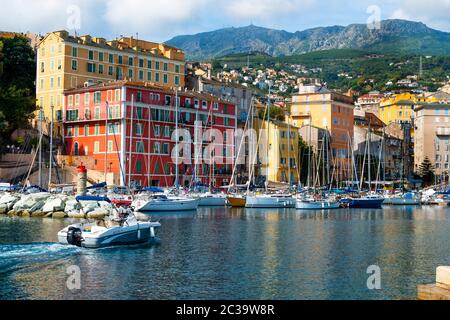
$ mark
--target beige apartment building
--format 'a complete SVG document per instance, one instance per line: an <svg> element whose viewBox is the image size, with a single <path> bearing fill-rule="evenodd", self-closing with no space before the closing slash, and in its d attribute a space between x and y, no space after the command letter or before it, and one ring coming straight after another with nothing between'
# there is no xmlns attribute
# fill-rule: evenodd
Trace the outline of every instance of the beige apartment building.
<svg viewBox="0 0 450 320"><path fill-rule="evenodd" d="M415 107L416 116L415 123L415 128L414 165L415 172L427 156L434 165L436 174L440 175L450 171L450 103L421 103Z"/></svg>
<svg viewBox="0 0 450 320"><path fill-rule="evenodd" d="M184 88L184 75L185 57L183 52L179 49L162 44L124 37L111 41L101 38L92 37L88 35L79 37L70 35L67 31L49 32L39 43L37 49L37 63L36 96L38 108L43 111L43 121L48 125L52 117L52 106L54 110L55 134L60 135L63 116L63 94L64 90L119 80L129 80L145 82L168 88Z"/></svg>
<svg viewBox="0 0 450 320"><path fill-rule="evenodd" d="M291 123L295 126L299 128L310 125L328 131L330 139L329 144L334 161L333 162L334 169L340 180L346 179L350 177L352 173L348 169L351 158L350 145L353 140L354 124L354 103L351 97L338 93L316 85L300 86L299 94L292 94L291 119Z"/></svg>

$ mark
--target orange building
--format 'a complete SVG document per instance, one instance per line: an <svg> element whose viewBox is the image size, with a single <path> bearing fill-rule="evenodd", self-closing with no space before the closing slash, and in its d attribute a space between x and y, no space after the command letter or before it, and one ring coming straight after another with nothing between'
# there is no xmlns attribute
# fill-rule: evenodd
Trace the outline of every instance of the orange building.
<svg viewBox="0 0 450 320"><path fill-rule="evenodd" d="M331 91L326 88L314 85L310 86L300 86L300 92L292 96L291 116L290 120L294 126L301 128L301 127L310 125L328 131L330 139L329 144L329 148L333 157L332 167L340 180L351 178L351 168L349 172L349 162L351 159L350 147L352 144L354 133L354 103L351 97Z"/></svg>
<svg viewBox="0 0 450 320"><path fill-rule="evenodd" d="M108 181L109 184L139 186L159 186L164 187L173 186L175 181L175 164L171 153L175 145L174 132L176 125L175 91L139 82L120 81L113 83L65 91L64 126L64 139L67 154L74 156L88 156L95 160L93 170L114 175L113 181ZM179 100L178 117L178 128L187 130L190 134L193 142L195 136L194 131L200 127L204 130L211 129L218 130L224 137L223 144L217 143L214 153L219 157L219 150L223 157L222 163L216 163L213 167L211 161L202 162L195 166L196 159L190 157L191 164L179 164L179 183L184 186L193 182L217 186L228 185L230 181L234 156L234 135L237 123L235 105L209 95L181 91L178 95ZM193 144L190 150L196 150Z"/></svg>

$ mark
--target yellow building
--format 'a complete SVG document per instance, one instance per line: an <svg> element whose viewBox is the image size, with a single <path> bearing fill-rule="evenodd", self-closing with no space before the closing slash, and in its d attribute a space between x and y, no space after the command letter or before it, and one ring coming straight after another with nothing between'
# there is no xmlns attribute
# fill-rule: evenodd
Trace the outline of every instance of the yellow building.
<svg viewBox="0 0 450 320"><path fill-rule="evenodd" d="M274 120L270 122L270 126L268 129L267 122L256 118L253 128L258 132L260 144L259 153L260 161L262 165L260 168L260 174L266 177L268 168L269 179L269 182L276 183L287 183L298 184L299 178L299 128L295 127L283 122ZM267 157L267 146L268 148L268 167L265 160ZM268 130L269 134L268 139L266 139Z"/></svg>
<svg viewBox="0 0 450 320"><path fill-rule="evenodd" d="M411 123L415 116L414 111L415 105L419 102L424 102L426 99L411 93L402 93L386 98L382 99L380 106L380 117L382 121L386 124L395 123L410 122Z"/></svg>
<svg viewBox="0 0 450 320"><path fill-rule="evenodd" d="M185 57L183 52L179 49L162 44L129 38L122 38L112 41L108 41L102 38L96 38L88 35L79 37L69 35L68 31L55 31L47 34L38 44L37 61L36 95L38 108L43 110L44 121L48 124L51 118L51 108L54 107L55 131L57 135L61 135L61 125L63 105L63 90L124 79L131 80L149 82L165 87L177 87L184 88L184 73Z"/></svg>

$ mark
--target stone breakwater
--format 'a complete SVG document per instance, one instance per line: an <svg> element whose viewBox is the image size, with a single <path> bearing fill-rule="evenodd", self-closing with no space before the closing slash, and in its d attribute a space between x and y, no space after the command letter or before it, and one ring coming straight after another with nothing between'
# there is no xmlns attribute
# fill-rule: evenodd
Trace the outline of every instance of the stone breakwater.
<svg viewBox="0 0 450 320"><path fill-rule="evenodd" d="M88 201L77 202L74 196L58 195L47 193L23 194L5 193L0 195L0 214L15 217L30 217L51 218L64 219L62 218L93 219L102 219L109 215L115 207L110 203L106 202Z"/></svg>

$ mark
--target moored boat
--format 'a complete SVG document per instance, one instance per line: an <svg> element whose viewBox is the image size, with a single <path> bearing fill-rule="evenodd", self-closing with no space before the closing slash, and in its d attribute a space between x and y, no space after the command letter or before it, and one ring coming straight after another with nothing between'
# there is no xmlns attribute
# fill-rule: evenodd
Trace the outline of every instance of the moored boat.
<svg viewBox="0 0 450 320"><path fill-rule="evenodd" d="M245 208L295 208L295 199L291 195L269 194L262 194L264 195L247 196Z"/></svg>
<svg viewBox="0 0 450 320"><path fill-rule="evenodd" d="M299 210L324 210L339 209L340 207L340 203L336 201L325 200L305 199L297 199L296 204L296 209Z"/></svg>
<svg viewBox="0 0 450 320"><path fill-rule="evenodd" d="M227 197L227 201L230 206L238 208L244 208L246 205L246 197L243 195L230 195L228 196Z"/></svg>
<svg viewBox="0 0 450 320"><path fill-rule="evenodd" d="M382 207L382 205L385 200L385 198L377 195L369 195L364 197L358 198L350 198L342 199L341 202L345 204L350 208L373 208L377 209Z"/></svg>
<svg viewBox="0 0 450 320"><path fill-rule="evenodd" d="M136 197L131 206L134 207L135 211L142 212L155 212L178 211L190 211L197 210L201 199L196 198L178 197L169 197L165 195L160 194L158 195L141 195Z"/></svg>

